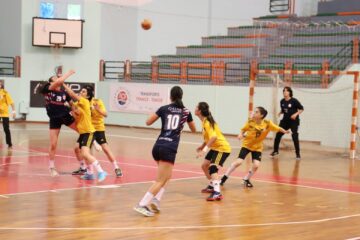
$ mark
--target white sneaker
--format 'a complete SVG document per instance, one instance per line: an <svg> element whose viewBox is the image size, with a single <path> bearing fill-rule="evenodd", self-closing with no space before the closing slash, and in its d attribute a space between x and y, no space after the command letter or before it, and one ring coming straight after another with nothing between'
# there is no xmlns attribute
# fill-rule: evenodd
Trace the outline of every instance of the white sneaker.
<svg viewBox="0 0 360 240"><path fill-rule="evenodd" d="M136 205L133 209L139 213L145 216L149 217L153 217L155 214L149 210L150 209L146 206L144 206Z"/></svg>
<svg viewBox="0 0 360 240"><path fill-rule="evenodd" d="M59 174L55 168L49 168L50 173L51 177L55 177L60 175Z"/></svg>
<svg viewBox="0 0 360 240"><path fill-rule="evenodd" d="M151 211L155 213L159 213L160 211L160 201L154 198L151 202L149 206L150 206Z"/></svg>

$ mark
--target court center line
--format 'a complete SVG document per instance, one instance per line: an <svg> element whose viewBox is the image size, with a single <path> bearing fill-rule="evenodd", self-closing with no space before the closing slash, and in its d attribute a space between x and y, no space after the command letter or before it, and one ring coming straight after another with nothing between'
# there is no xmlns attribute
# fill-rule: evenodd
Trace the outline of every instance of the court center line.
<svg viewBox="0 0 360 240"><path fill-rule="evenodd" d="M114 227L94 228L90 227L78 228L67 228L62 227L56 228L32 227L22 228L0 227L0 230L45 230L66 231L70 230L79 231L87 231L92 230L96 231L103 230L131 230L129 231L148 230L152 231L155 230L184 230L193 229L226 228L236 228L259 227L277 226L286 225L291 225L312 224L323 223L328 222L347 219L360 217L360 212L359 214L355 214L342 216L338 217L328 218L312 220L302 221L278 222L248 224L246 224L210 225L204 225L174 226L166 226L160 227L162 226L156 227L157 226L149 227Z"/></svg>

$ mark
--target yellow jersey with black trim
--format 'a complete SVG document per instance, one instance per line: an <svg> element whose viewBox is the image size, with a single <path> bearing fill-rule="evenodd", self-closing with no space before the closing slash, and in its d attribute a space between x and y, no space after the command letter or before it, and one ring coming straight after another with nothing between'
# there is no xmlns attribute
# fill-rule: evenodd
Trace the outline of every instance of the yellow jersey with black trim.
<svg viewBox="0 0 360 240"><path fill-rule="evenodd" d="M254 120L250 119L244 126L241 130L241 131L245 133L245 136L242 141L242 147L244 147L252 151L262 152L263 148L263 142L266 137L270 131L273 131L278 132L280 129L280 127L272 122L272 121L264 119L260 123L256 123Z"/></svg>
<svg viewBox="0 0 360 240"><path fill-rule="evenodd" d="M231 147L230 145L222 133L220 129L216 123L215 122L214 129L211 125L207 118L205 118L202 123L202 127L203 131L202 132L204 140L207 143L210 139L211 138L215 136L217 137L215 142L210 146L210 149L213 150L220 152L230 153L231 151Z"/></svg>
<svg viewBox="0 0 360 240"><path fill-rule="evenodd" d="M106 109L102 100L100 99L94 99L94 97L91 101L91 115L92 123L96 131L105 131L104 116L96 110L94 106L96 106L97 105L102 112L106 112Z"/></svg>
<svg viewBox="0 0 360 240"><path fill-rule="evenodd" d="M75 104L74 102L74 107L78 110L79 114L75 114L76 124L78 130L80 134L89 133L91 133L96 132L91 120L91 115L90 102L87 98L80 97L80 98Z"/></svg>
<svg viewBox="0 0 360 240"><path fill-rule="evenodd" d="M0 89L0 117L9 117L9 105L13 104L13 101L10 95L6 90L2 89Z"/></svg>

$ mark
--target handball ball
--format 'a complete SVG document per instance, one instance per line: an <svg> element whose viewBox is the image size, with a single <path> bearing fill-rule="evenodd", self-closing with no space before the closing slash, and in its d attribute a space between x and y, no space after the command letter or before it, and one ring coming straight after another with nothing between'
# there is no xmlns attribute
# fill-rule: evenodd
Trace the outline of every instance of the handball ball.
<svg viewBox="0 0 360 240"><path fill-rule="evenodd" d="M141 23L141 27L145 30L149 30L151 28L152 24L150 20L148 19L144 19Z"/></svg>

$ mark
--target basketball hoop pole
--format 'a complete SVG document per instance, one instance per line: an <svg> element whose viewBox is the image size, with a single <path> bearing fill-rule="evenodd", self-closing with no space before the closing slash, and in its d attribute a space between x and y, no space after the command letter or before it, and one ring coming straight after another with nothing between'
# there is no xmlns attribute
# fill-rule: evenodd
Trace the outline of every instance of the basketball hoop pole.
<svg viewBox="0 0 360 240"><path fill-rule="evenodd" d="M249 118L253 110L255 82L257 74L277 74L281 75L286 74L290 74L297 75L295 74L310 75L333 75L337 76L342 75L350 75L354 77L353 94L352 110L351 131L350 146L349 151L350 159L354 160L356 151L356 137L358 116L357 115L358 111L358 107L359 93L358 95L359 87L359 77L360 71L350 71L328 70L294 70L296 69L288 70L274 70L270 69L260 70L257 67L256 61L251 63L250 72L249 95Z"/></svg>

